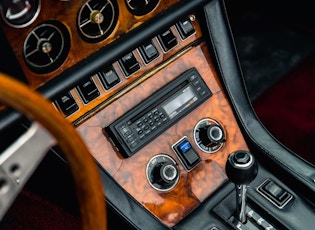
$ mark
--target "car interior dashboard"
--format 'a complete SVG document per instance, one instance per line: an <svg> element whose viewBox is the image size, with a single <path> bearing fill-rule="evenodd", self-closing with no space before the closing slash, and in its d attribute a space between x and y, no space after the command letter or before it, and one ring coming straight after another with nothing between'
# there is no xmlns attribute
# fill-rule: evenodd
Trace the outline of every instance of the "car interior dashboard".
<svg viewBox="0 0 315 230"><path fill-rule="evenodd" d="M21 74L15 77L50 100L53 107L69 121L80 135L94 158L100 172L107 204L134 229L310 229L314 226L315 178L315 168L295 155L273 137L258 119L249 101L231 31L224 1L218 0L86 0L82 1L66 0L35 0L21 1L5 0L0 2L0 27ZM7 130L19 124L21 115L1 107L0 128L1 137L6 138ZM248 169L250 163L259 168L246 174L228 169L229 157L233 152L237 167L246 161L243 168ZM245 192L248 196L244 215L236 210L246 198L239 200L236 194L241 191ZM243 221L235 212L243 216L248 221ZM62 153L54 151L62 160Z"/></svg>

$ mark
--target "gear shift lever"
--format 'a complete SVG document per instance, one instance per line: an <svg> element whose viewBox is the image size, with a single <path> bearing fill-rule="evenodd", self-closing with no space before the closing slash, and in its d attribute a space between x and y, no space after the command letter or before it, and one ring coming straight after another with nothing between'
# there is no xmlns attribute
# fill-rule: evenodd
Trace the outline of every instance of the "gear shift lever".
<svg viewBox="0 0 315 230"><path fill-rule="evenodd" d="M252 154L246 151L240 150L242 151L237 151L230 154L227 160L226 167L226 173L229 179L235 184L236 194L236 217L243 225L246 221L246 194L248 186L252 180L254 180L257 175L258 171L258 167L256 162Z"/></svg>

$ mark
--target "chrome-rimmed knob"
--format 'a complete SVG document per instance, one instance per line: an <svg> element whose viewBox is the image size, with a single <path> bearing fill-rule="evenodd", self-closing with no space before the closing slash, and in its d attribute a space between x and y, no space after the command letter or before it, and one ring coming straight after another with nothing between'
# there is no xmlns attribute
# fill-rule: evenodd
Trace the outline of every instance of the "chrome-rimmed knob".
<svg viewBox="0 0 315 230"><path fill-rule="evenodd" d="M207 153L214 153L220 150L223 146L226 140L226 137L225 132L221 124L218 122L210 118L204 118L197 123L194 129L194 139L198 147L198 148Z"/></svg>

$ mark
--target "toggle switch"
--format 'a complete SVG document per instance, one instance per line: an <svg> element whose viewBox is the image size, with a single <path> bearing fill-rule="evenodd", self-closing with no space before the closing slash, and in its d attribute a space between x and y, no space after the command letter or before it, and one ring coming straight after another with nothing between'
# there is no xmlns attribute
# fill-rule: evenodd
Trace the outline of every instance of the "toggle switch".
<svg viewBox="0 0 315 230"><path fill-rule="evenodd" d="M182 163L188 171L192 170L201 160L198 154L197 153L193 148L187 138L188 137L184 137L174 145L173 144L173 149L176 154Z"/></svg>
<svg viewBox="0 0 315 230"><path fill-rule="evenodd" d="M259 186L258 191L271 202L279 208L282 209L293 197L291 194L271 179L267 179L264 183Z"/></svg>

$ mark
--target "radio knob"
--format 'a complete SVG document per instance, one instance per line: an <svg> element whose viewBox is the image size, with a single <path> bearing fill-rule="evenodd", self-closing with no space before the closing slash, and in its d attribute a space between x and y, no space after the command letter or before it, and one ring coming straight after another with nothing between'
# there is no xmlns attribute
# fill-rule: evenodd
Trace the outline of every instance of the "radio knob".
<svg viewBox="0 0 315 230"><path fill-rule="evenodd" d="M213 153L218 151L219 149L223 147L225 140L225 134L224 130L220 124L216 121L212 119L208 118L207 118L198 122L194 130L194 138L196 143L199 148L205 152L209 153Z"/></svg>
<svg viewBox="0 0 315 230"><path fill-rule="evenodd" d="M170 184L174 182L174 181L177 177L178 176L178 172L176 166L172 163L166 163L168 164L163 164L158 167L157 170L157 175L156 179L160 182L158 183Z"/></svg>
<svg viewBox="0 0 315 230"><path fill-rule="evenodd" d="M203 145L209 147L217 145L223 142L224 140L224 134L223 130L219 125L215 124L211 124L200 128L199 135L201 141Z"/></svg>
<svg viewBox="0 0 315 230"><path fill-rule="evenodd" d="M158 155L151 159L147 167L147 177L151 185L156 189L160 191L168 191L174 187L177 183L179 179L179 170L177 165L175 161L170 157L166 155L162 154Z"/></svg>

